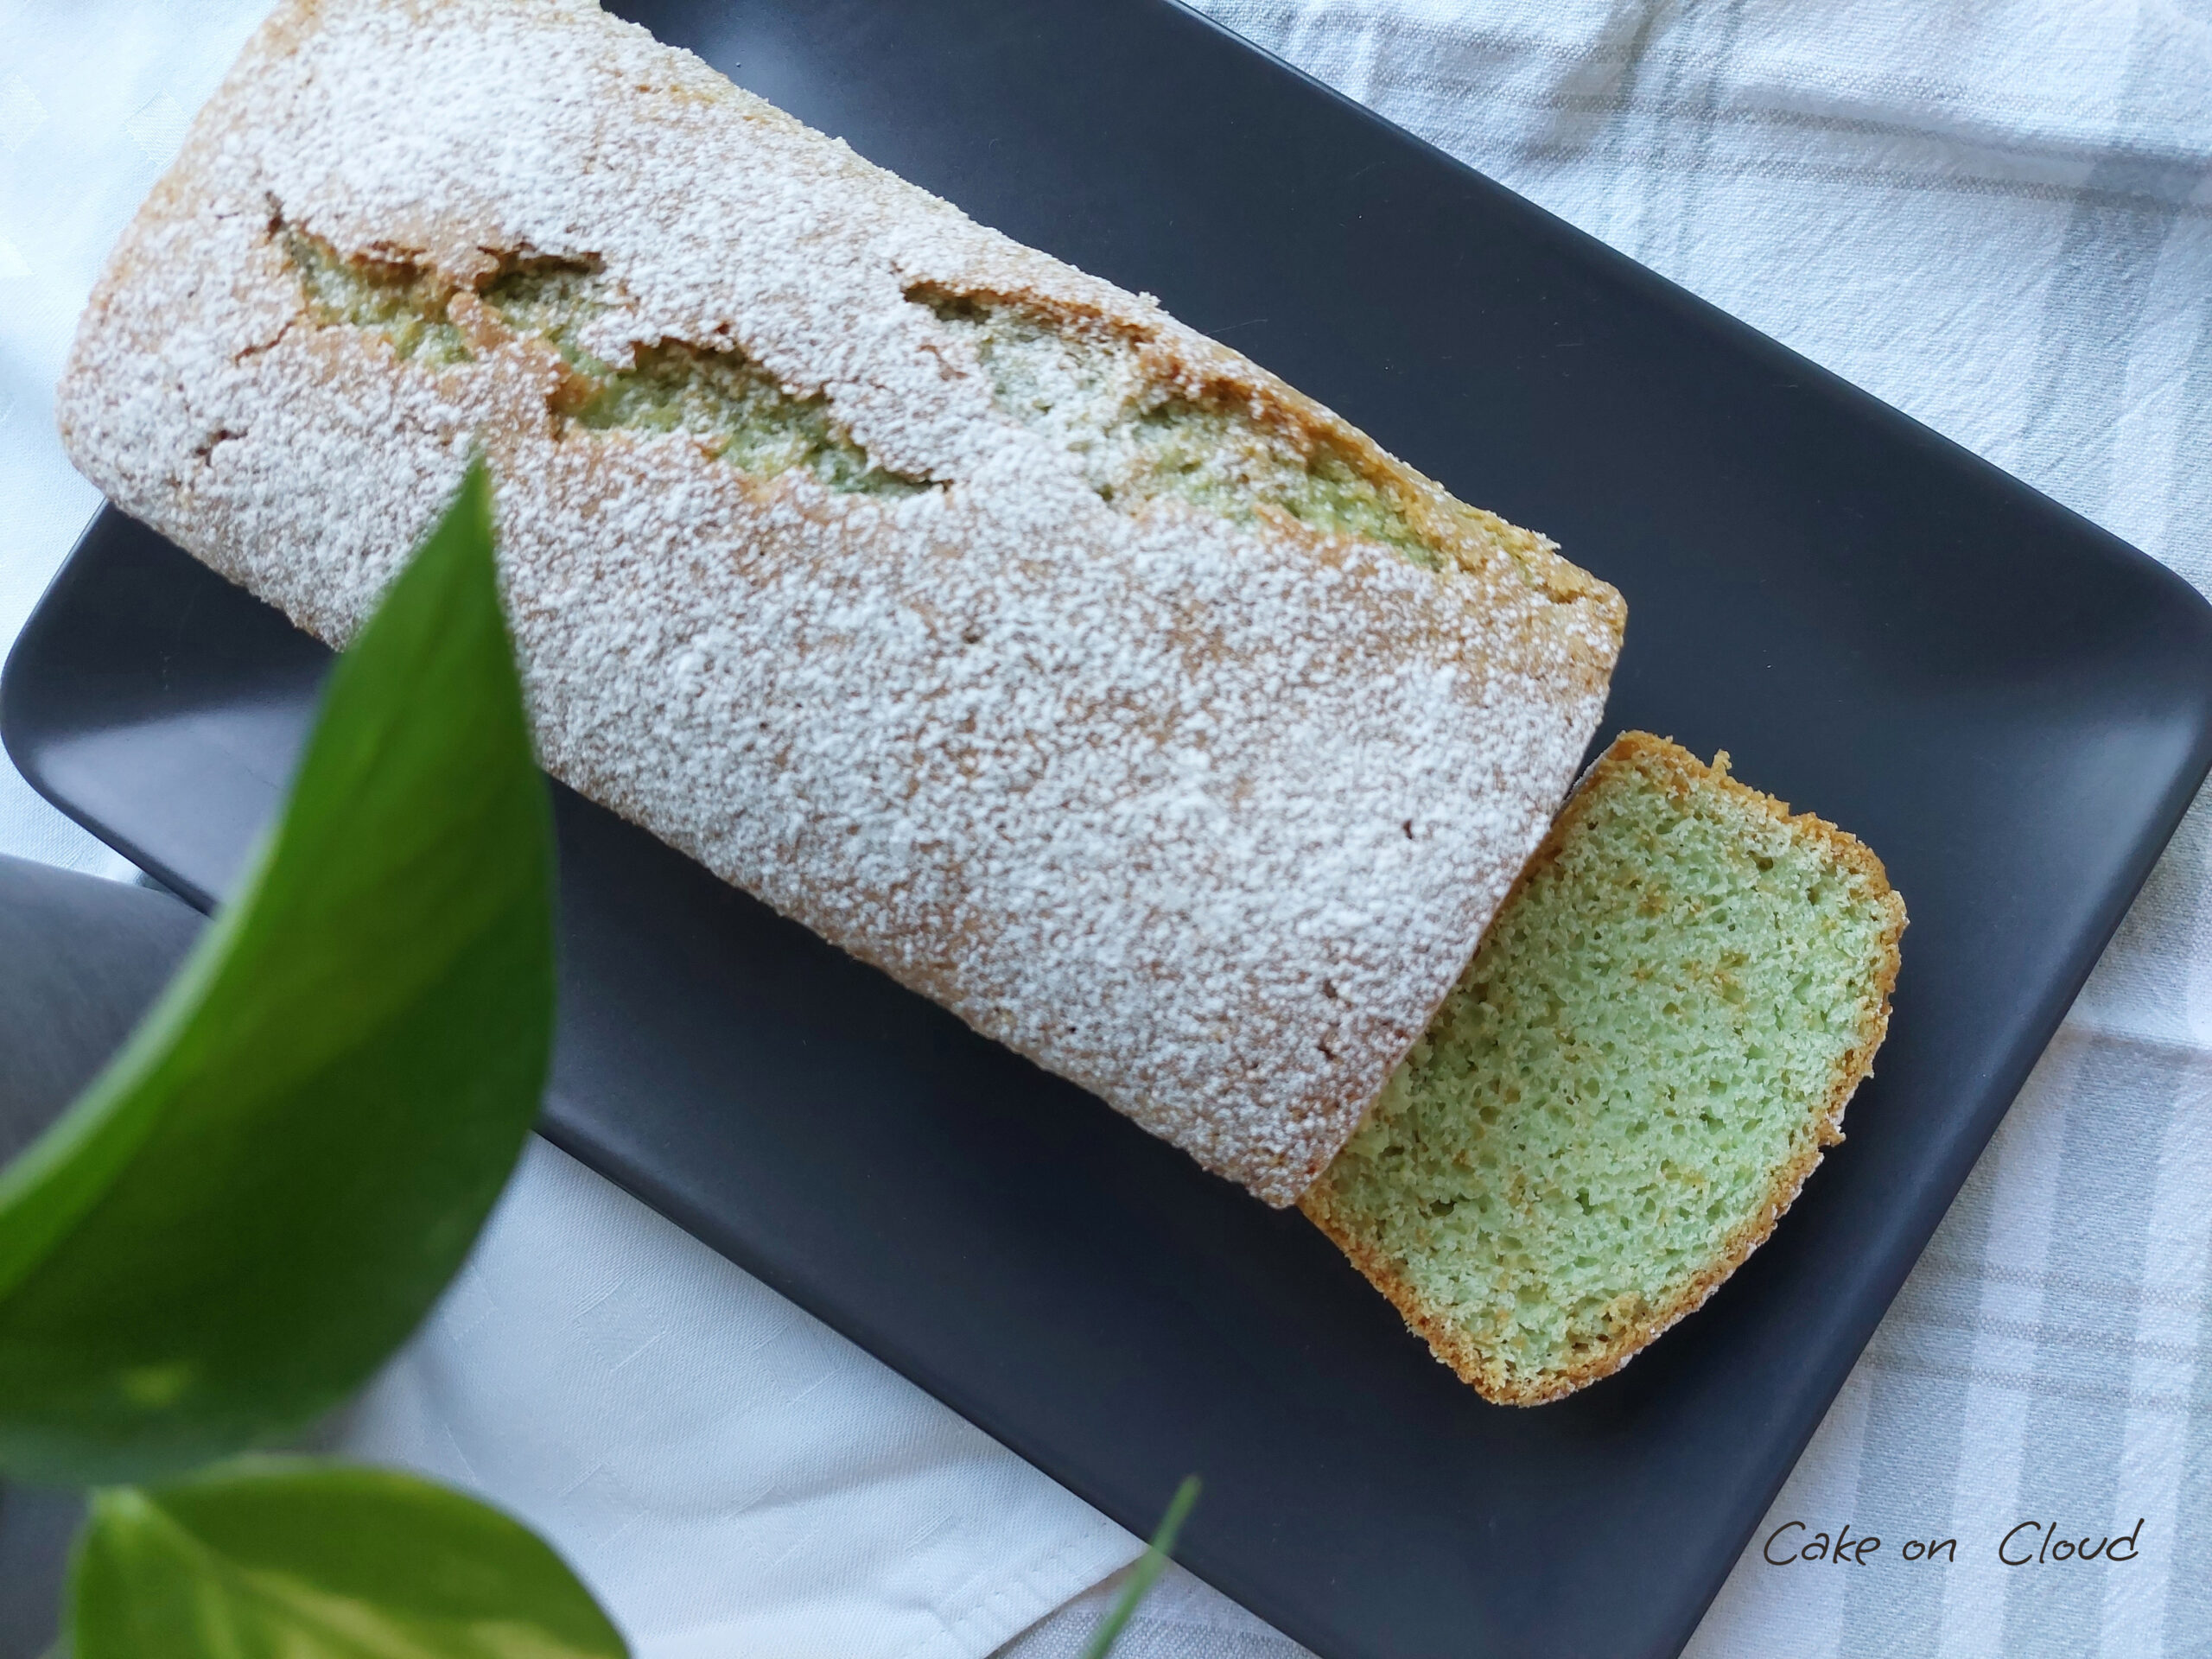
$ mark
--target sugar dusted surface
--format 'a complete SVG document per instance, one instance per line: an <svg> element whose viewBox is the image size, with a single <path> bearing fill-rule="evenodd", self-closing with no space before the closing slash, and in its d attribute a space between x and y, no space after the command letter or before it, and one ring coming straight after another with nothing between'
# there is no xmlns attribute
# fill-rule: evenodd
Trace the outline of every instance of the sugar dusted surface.
<svg viewBox="0 0 2212 1659"><path fill-rule="evenodd" d="M1126 331L1172 372L1372 445L1259 370L1135 297L1010 242L579 0L290 0L257 36L118 249L83 322L60 398L72 456L121 505L332 641L347 639L480 443L498 476L502 569L544 761L556 774L1278 1205L1295 1199L1336 1153L1451 986L1564 793L1599 717L1620 632L1618 597L1510 525L1467 528L1448 573L1428 572L1373 544L1274 523L1237 525L1173 501L1120 512L1098 499L1068 449L999 414L969 346L907 289L1014 296ZM550 348L489 327L467 289L525 255L594 258L619 300L587 344L610 362L662 340L741 349L802 397L820 392L875 464L939 486L906 496L834 494L803 472L753 480L683 435L581 430L552 412L561 369ZM317 326L279 243L287 225L353 255L408 256L452 276L473 360L448 367L403 359L367 329Z"/></svg>

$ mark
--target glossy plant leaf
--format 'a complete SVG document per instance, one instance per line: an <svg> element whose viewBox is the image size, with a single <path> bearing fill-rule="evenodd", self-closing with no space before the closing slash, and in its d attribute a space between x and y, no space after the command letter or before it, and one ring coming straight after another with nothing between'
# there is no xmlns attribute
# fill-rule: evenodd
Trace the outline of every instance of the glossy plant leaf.
<svg viewBox="0 0 2212 1659"><path fill-rule="evenodd" d="M518 1157L543 1087L554 1016L550 803L536 766L493 572L489 486L479 467L334 671L282 817L238 891L116 1058L49 1131L0 1173L0 1470L36 1481L86 1483L146 1478L273 1440L340 1402L407 1335L459 1266Z"/></svg>
<svg viewBox="0 0 2212 1659"><path fill-rule="evenodd" d="M68 1636L73 1659L618 1659L627 1649L605 1615L552 1549L513 1520L467 1497L397 1472L300 1460L251 1459L170 1484L98 1491L72 1569Z"/></svg>

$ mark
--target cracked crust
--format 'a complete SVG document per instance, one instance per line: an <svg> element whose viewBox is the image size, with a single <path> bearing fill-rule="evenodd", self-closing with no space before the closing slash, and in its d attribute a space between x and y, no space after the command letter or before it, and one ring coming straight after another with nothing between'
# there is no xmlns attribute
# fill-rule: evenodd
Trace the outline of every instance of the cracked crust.
<svg viewBox="0 0 2212 1659"><path fill-rule="evenodd" d="M113 254L82 321L57 403L71 457L118 505L334 644L346 640L480 445L497 477L502 578L543 757L554 774L1279 1205L1294 1201L1334 1154L1446 992L1546 824L1599 716L1624 617L1619 596L1530 533L1465 505L1273 376L1133 296L996 234L582 0L289 0L251 41ZM916 293L996 296L1134 352L1137 372L1305 446L1333 445L1448 556L1438 571L1263 506L1235 521L1169 500L1123 511L1090 489L1071 454L998 408L976 353ZM899 496L833 490L803 468L753 477L688 429L589 430L574 415L573 365L482 302L500 271L541 258L589 264L603 298L575 346L618 369L657 347L743 353L794 399L816 399L875 468L930 486ZM367 326L318 319L286 249L290 228L353 262L416 273L466 355L436 363Z"/></svg>
<svg viewBox="0 0 2212 1659"><path fill-rule="evenodd" d="M1888 913L1867 995L1861 1001L1856 1040L1836 1064L1823 1096L1808 1115L1788 1159L1776 1169L1758 1210L1728 1234L1709 1261L1613 1338L1573 1364L1530 1375L1503 1363L1420 1294L1386 1254L1376 1249L1331 1207L1326 1183L1312 1188L1300 1199L1300 1209L1389 1300L1441 1361L1484 1397L1497 1404L1534 1406L1555 1401L1618 1371L1672 1326L1696 1311L1772 1232L1829 1147L1843 1141L1842 1116L1886 1034L1907 913L1878 855L1853 836L1810 812L1792 816L1787 804L1729 777L1725 752L1710 768L1677 744L1646 733L1624 733L1591 766L1515 887L1516 892L1558 855L1592 782L1616 768L1641 767L1664 779L1679 797L1699 786L1719 786L1744 811L1764 813L1820 846L1828 858L1859 874Z"/></svg>

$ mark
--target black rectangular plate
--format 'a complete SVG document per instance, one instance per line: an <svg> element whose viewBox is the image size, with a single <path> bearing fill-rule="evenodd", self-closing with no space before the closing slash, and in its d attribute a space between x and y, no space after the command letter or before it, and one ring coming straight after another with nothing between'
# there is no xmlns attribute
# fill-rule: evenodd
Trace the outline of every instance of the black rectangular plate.
<svg viewBox="0 0 2212 1659"><path fill-rule="evenodd" d="M1458 1383L1300 1217L1274 1212L591 805L563 791L564 1021L546 1133L1140 1532L1186 1471L1209 1482L1180 1553L1195 1571L1323 1655L1666 1656L1684 1643L2212 763L2212 613L2184 583L2095 527L1378 119L1163 0L665 0L630 9L656 33L1007 232L1166 302L1343 412L1460 495L1546 531L1628 594L1632 620L1609 720L1732 751L1741 776L1841 822L1880 851L1913 912L1892 1037L1834 1154L1775 1239L1693 1320L1616 1378L1550 1408L1494 1409ZM47 797L197 903L222 893L281 789L326 658L277 616L111 510L96 523L24 632L0 694L9 751Z"/></svg>

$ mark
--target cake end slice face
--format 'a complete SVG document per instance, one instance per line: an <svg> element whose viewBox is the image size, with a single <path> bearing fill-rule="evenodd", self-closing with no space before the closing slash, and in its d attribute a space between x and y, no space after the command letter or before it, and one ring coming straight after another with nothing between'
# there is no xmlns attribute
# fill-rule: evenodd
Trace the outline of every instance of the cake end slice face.
<svg viewBox="0 0 2212 1659"><path fill-rule="evenodd" d="M1592 765L1485 936L1477 955L1354 1136L1301 1205L1461 1378L1498 1403L1541 1404L1611 1373L1702 1301L1766 1238L1821 1156L1886 1030L1905 909L1872 851L1834 826L1738 783L1668 741L1631 732Z"/></svg>
<svg viewBox="0 0 2212 1659"><path fill-rule="evenodd" d="M1465 504L1270 373L1134 295L1007 239L587 0L280 0L113 251L79 325L56 405L72 459L120 507L332 644L348 640L475 454L497 480L501 584L543 765L567 785L1280 1207L1295 1202L1354 1132L1540 842L1599 721L1626 615L1623 596L1530 532Z"/></svg>

